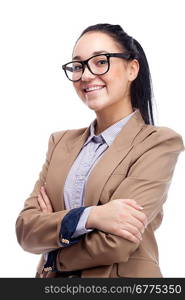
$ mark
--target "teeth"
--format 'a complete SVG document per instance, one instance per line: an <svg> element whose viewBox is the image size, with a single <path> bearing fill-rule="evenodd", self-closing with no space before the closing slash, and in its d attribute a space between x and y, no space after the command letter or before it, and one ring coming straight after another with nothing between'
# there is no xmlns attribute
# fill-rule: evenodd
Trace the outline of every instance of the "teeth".
<svg viewBox="0 0 185 300"><path fill-rule="evenodd" d="M85 89L85 92L96 90L101 89L105 86L100 86L102 87L98 86L96 87L90 87Z"/></svg>

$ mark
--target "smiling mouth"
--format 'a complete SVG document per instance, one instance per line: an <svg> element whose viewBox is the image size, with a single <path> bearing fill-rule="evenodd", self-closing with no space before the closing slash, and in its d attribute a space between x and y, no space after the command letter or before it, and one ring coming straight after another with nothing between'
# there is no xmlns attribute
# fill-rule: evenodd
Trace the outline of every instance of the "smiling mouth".
<svg viewBox="0 0 185 300"><path fill-rule="evenodd" d="M105 86L106 85L102 86L97 86L93 87L85 88L82 90L86 93L88 93L103 89Z"/></svg>

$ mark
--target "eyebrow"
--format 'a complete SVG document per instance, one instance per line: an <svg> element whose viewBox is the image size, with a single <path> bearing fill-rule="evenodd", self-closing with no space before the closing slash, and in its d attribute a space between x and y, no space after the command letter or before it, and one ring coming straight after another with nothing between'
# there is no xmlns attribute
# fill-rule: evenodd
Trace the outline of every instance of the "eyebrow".
<svg viewBox="0 0 185 300"><path fill-rule="evenodd" d="M104 50L99 50L101 51L96 51L91 54L93 55L91 56L100 54L104 53L108 53L108 51ZM76 56L71 59L73 60L81 60L81 56Z"/></svg>

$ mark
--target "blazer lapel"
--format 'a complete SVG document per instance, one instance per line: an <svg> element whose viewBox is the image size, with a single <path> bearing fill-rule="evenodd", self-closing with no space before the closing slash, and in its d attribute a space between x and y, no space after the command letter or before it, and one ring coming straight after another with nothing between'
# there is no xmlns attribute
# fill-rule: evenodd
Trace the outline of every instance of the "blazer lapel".
<svg viewBox="0 0 185 300"><path fill-rule="evenodd" d="M46 180L46 186L48 195L52 200L52 204L55 211L65 210L64 197L64 187L66 178L73 163L89 135L89 127L77 130L67 132L62 139L61 142L59 141L55 149L54 154L52 158ZM58 200L61 199L61 201Z"/></svg>
<svg viewBox="0 0 185 300"><path fill-rule="evenodd" d="M135 114L130 118L126 124L122 129L111 145L106 151L95 166L89 175L88 180L86 184L85 193L84 199L85 199L84 205L87 206L96 205L99 201L102 190L106 182L111 175L111 174L118 165L126 156L133 147L133 142L138 133L140 132L145 124L138 109Z"/></svg>
<svg viewBox="0 0 185 300"><path fill-rule="evenodd" d="M65 141L65 143L61 143L58 150L59 152L60 153L63 153L60 164L61 167L58 170L57 174L57 178L60 178L60 187L62 187L62 189L60 188L61 207L58 209L61 210L65 209L64 200L64 187L67 176L73 163L74 162L83 146L89 135L89 133L90 125L88 128L82 129L82 133L80 136L76 137L76 132L74 132L74 136L71 136L70 139ZM59 154L58 158L62 156Z"/></svg>

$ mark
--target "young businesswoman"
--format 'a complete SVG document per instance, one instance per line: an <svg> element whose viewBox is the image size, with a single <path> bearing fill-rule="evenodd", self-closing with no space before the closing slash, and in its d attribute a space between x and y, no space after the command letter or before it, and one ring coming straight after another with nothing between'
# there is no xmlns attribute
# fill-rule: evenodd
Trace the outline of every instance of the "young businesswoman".
<svg viewBox="0 0 185 300"><path fill-rule="evenodd" d="M181 136L172 129L165 127L159 127L154 125L152 106L152 89L149 68L145 54L140 44L125 32L119 25L103 24L97 24L84 30L74 46L71 61L63 66L66 76L72 83L78 95L87 107L95 112L96 117L87 128L74 129L52 133L49 140L47 156L38 180L35 185L16 221L16 229L18 241L24 250L42 255L37 271L37 277L162 277L158 257L158 251L154 233L161 223L162 219L162 207L167 195L179 153L185 149Z"/></svg>

